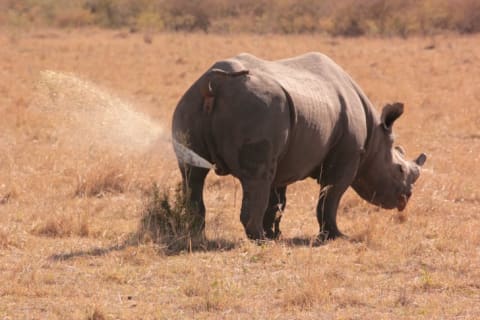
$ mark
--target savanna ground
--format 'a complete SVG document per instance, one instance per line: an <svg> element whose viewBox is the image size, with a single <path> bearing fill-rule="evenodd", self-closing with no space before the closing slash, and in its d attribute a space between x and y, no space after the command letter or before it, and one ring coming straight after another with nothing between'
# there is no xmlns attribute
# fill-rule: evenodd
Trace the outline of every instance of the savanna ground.
<svg viewBox="0 0 480 320"><path fill-rule="evenodd" d="M347 39L323 36L167 34L144 35L94 29L20 31L3 29L0 36L0 319L175 319L194 318L233 319L337 319L414 319L423 318L480 319L480 36L442 35L434 38L386 39L365 38ZM239 219L241 191L234 178L209 175L206 188L208 250L165 255L161 247L148 241L137 243L129 240L137 231L152 182L171 191L181 179L167 137L172 113L178 99L193 81L216 60L247 51L269 60L291 56L308 51L321 51L332 57L353 76L378 108L391 101L404 101L407 111L395 125L396 141L405 147L410 159L425 151L429 157L407 209L402 213L374 208L349 190L339 208L339 226L352 240L338 240L319 246L308 245L319 230L314 213L319 188L314 181L301 182L289 187L287 209L282 223L283 239L258 246L246 240ZM156 143L141 143L154 132L161 137ZM132 112L130 108L149 116L145 119ZM110 108L119 114L107 116Z"/></svg>

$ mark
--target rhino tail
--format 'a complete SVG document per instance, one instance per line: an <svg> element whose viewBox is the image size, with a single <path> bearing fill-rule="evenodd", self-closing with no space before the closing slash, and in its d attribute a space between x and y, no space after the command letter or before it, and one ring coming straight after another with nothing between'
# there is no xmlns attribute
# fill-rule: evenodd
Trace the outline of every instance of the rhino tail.
<svg viewBox="0 0 480 320"><path fill-rule="evenodd" d="M219 85L219 81L222 81L220 79L237 77L249 74L249 70L247 69L236 71L231 72L216 68L212 68L206 75L206 80L201 88L201 92L204 100L203 103L203 109L208 115L213 111L215 100L215 93Z"/></svg>

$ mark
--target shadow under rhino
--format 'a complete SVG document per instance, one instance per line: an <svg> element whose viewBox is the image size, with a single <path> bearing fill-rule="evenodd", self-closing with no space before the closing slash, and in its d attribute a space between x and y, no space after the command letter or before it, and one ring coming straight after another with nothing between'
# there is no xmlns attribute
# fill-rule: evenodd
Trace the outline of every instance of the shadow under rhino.
<svg viewBox="0 0 480 320"><path fill-rule="evenodd" d="M130 247L137 247L144 244L138 240L138 235L134 234L128 239L118 244L103 246L96 246L83 250L73 250L69 252L65 252L54 254L49 256L49 260L56 261L62 261L85 257L90 257L105 256L113 252L122 251ZM189 248L177 250L166 250L166 246L162 245L156 245L159 255L163 255L172 256L186 253L199 252L216 252L229 251L237 248L239 244L232 241L220 238L206 240L194 244Z"/></svg>

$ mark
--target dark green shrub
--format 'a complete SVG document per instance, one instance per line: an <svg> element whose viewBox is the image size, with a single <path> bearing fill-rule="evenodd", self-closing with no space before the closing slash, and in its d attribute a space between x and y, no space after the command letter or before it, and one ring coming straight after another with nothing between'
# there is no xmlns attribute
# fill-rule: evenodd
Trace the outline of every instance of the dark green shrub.
<svg viewBox="0 0 480 320"><path fill-rule="evenodd" d="M167 191L160 191L155 183L151 189L144 207L140 225L139 235L140 241L146 241L150 240L165 247L167 253L177 252L186 250L190 251L202 246L204 240L203 229L203 221L200 221L194 212L195 210L190 206L180 185L178 185L174 191L173 199L171 199Z"/></svg>

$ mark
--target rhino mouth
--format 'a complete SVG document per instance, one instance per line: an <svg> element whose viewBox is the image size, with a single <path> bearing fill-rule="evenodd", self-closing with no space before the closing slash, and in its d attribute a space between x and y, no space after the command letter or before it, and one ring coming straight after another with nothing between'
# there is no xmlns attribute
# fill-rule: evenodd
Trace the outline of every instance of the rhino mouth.
<svg viewBox="0 0 480 320"><path fill-rule="evenodd" d="M409 196L404 194L401 194L398 200L397 208L399 211L403 211L406 207L409 199Z"/></svg>

